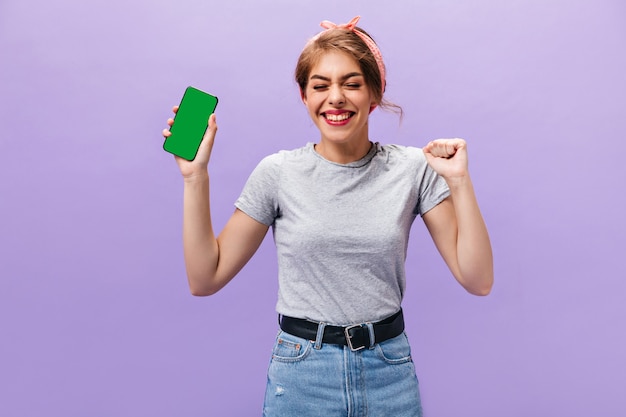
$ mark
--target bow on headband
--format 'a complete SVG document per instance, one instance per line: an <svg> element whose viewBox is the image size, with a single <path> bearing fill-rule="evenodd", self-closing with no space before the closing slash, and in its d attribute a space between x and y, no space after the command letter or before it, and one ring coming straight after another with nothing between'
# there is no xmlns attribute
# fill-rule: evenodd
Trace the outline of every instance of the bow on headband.
<svg viewBox="0 0 626 417"><path fill-rule="evenodd" d="M335 29L333 28L347 29L351 31L353 31L356 26L356 25L360 19L360 16L355 16L350 22L338 25L334 23L327 20L321 21L320 26L326 29Z"/></svg>
<svg viewBox="0 0 626 417"><path fill-rule="evenodd" d="M375 59L380 72L382 93L385 89L386 79L385 69L381 52L375 42L370 37L359 30L355 29L357 24L360 19L360 16L355 16L350 22L338 25L329 21L325 20L320 23L320 26L326 30L339 29L343 29L351 31L361 38L371 51ZM314 40L321 35L322 32L313 38Z"/></svg>

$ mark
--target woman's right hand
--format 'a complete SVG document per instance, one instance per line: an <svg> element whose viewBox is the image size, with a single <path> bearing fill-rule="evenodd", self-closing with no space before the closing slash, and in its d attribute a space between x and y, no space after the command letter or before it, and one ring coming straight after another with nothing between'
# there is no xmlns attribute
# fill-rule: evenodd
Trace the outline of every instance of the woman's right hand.
<svg viewBox="0 0 626 417"><path fill-rule="evenodd" d="M199 174L206 174L208 170L208 165L217 129L216 117L213 113L209 118L208 123L208 127L204 135L196 156L194 160L190 161L184 159L177 156L174 156L184 179L190 179ZM164 138L170 137L171 133L169 129L164 129L162 133ZM166 123L171 127L174 123L174 118L169 118ZM178 106L174 106L172 110L175 114L178 110Z"/></svg>

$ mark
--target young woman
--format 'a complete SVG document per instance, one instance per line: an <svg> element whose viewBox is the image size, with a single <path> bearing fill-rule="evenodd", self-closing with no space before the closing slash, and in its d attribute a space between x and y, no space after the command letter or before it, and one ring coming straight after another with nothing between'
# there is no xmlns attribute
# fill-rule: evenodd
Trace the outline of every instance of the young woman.
<svg viewBox="0 0 626 417"><path fill-rule="evenodd" d="M255 168L236 203L236 210L217 238L213 230L210 213L208 164L217 130L215 115L210 116L207 132L194 162L175 158L184 179L184 205L183 244L189 285L193 295L212 295L226 285L255 253L271 225L279 261L279 289L277 310L282 318L268 373L264 416L422 416L417 380L404 327L401 303L405 287L405 263L410 226L420 214L451 273L469 293L487 296L493 284L492 254L488 234L478 206L468 170L466 142L461 139L438 139L427 144L423 149L370 142L368 132L369 114L377 107L394 106L384 101L385 69L379 49L369 35L357 26L358 17L343 26L322 21L325 30L309 41L298 60L296 75L302 101L320 132L319 142L268 156Z"/></svg>

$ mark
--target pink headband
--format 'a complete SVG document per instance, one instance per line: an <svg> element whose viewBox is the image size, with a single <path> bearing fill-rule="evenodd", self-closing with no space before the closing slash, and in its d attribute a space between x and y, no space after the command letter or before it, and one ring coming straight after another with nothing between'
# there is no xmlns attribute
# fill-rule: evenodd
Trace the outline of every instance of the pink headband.
<svg viewBox="0 0 626 417"><path fill-rule="evenodd" d="M321 22L320 26L327 30L336 29L345 29L351 31L361 38L366 45L367 45L374 57L378 66L381 78L382 93L384 92L386 83L385 78L385 69L381 52L375 42L368 36L364 33L358 30L355 30L356 25L360 19L360 16L355 16L350 22L338 25L326 20ZM322 31L312 38L311 41L313 41L326 31Z"/></svg>

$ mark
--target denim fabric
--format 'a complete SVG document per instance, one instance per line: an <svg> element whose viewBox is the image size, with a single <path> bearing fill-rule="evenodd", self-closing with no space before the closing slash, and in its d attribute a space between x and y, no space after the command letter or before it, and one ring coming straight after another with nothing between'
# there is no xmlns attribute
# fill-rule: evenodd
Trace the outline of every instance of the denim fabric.
<svg viewBox="0 0 626 417"><path fill-rule="evenodd" d="M349 347L331 344L321 344L319 334L317 342L303 339L281 331L277 336L269 368L263 417L276 417L422 417L418 383L408 341L405 333L369 348L353 352Z"/></svg>

